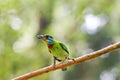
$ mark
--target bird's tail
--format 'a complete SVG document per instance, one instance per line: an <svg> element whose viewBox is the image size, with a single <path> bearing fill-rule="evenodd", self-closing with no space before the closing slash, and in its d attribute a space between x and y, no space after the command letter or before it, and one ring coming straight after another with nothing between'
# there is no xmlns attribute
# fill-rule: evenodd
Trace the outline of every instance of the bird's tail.
<svg viewBox="0 0 120 80"><path fill-rule="evenodd" d="M62 67L62 71L66 71L67 69L67 67L63 68Z"/></svg>

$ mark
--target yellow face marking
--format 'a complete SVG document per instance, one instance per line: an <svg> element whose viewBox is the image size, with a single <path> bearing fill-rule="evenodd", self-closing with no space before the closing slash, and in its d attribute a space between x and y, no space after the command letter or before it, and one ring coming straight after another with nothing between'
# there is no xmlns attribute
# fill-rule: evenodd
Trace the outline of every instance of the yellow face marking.
<svg viewBox="0 0 120 80"><path fill-rule="evenodd" d="M48 40L42 40L47 44L48 44Z"/></svg>

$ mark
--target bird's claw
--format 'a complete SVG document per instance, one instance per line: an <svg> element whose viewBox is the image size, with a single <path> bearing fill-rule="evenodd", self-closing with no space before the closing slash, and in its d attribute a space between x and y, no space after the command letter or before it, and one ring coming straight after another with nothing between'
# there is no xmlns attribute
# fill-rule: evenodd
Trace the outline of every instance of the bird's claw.
<svg viewBox="0 0 120 80"><path fill-rule="evenodd" d="M74 58L68 58L68 60L76 61L75 60Z"/></svg>

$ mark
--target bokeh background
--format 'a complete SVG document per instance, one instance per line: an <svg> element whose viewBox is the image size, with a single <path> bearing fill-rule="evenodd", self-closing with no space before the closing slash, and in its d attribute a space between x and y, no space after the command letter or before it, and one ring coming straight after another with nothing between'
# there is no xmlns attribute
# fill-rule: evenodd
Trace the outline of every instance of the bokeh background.
<svg viewBox="0 0 120 80"><path fill-rule="evenodd" d="M53 57L49 53L46 46L42 41L37 39L36 36L38 34L49 34L54 36L58 40L64 43L68 46L71 53L72 58L81 56L97 50L107 46L113 43L120 41L120 0L0 0L0 80L9 80L13 78L24 74L44 67L52 64ZM113 52L83 63L72 66L69 67L68 71L64 72L59 70L52 72L30 79L31 80L120 80L120 50L118 50Z"/></svg>

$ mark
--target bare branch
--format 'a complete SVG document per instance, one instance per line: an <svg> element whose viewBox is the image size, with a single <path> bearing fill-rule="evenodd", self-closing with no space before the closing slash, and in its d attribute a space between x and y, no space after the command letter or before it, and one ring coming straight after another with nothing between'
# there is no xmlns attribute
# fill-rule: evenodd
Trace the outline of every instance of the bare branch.
<svg viewBox="0 0 120 80"><path fill-rule="evenodd" d="M73 60L69 60L63 63L60 63L55 66L55 67L52 65L49 66L35 71L31 72L28 73L21 76L17 77L11 80L26 80L33 77L44 74L44 73L48 73L48 72L63 68L69 66L83 62L90 60L99 56L105 54L109 52L111 52L115 50L120 48L120 42L114 44L99 50L86 55L76 58Z"/></svg>

